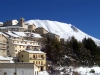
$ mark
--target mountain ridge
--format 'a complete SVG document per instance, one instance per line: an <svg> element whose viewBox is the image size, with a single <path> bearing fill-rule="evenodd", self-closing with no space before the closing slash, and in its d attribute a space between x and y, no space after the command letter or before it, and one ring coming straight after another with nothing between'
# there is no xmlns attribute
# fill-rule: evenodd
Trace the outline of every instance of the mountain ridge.
<svg viewBox="0 0 100 75"><path fill-rule="evenodd" d="M61 22L48 20L42 20L37 19L33 20L29 20L25 22L26 24L30 25L35 24L37 29L37 27L42 27L46 29L47 31L51 32L60 36L60 38L64 38L64 40L66 40L70 37L74 36L78 41L82 41L84 37L85 39L85 37L88 38L92 38L95 42L96 44L100 46L100 40L89 35L79 29L73 25L71 24Z"/></svg>

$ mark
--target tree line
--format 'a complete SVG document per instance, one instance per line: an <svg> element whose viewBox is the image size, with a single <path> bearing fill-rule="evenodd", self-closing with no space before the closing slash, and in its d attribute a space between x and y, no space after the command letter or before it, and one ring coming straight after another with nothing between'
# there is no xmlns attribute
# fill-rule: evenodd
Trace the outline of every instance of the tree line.
<svg viewBox="0 0 100 75"><path fill-rule="evenodd" d="M84 38L81 42L76 39L74 38L76 37L72 37L67 40L68 41L62 42L61 42L56 39L52 39L48 37L44 42L45 44L45 48L44 46L43 51L47 53L47 60L52 61L53 64L64 65L69 65L67 66L72 65L76 65L81 66L79 65L87 66L100 65L100 47L96 45L94 41L90 38Z"/></svg>

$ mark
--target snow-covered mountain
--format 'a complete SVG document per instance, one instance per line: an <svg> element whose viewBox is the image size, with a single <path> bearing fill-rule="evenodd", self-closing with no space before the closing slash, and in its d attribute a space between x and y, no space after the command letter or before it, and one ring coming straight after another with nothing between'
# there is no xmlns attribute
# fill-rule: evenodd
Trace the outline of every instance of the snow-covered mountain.
<svg viewBox="0 0 100 75"><path fill-rule="evenodd" d="M87 39L89 37L93 39L96 43L97 44L100 46L100 40L93 37L85 33L79 29L74 26L70 24L58 22L57 21L43 20L29 20L25 22L27 24L32 25L30 24L35 24L37 28L38 27L42 27L46 29L48 31L54 33L61 36L60 37L60 38L64 38L65 40L72 36L74 36L78 41L82 41L82 39L86 37Z"/></svg>

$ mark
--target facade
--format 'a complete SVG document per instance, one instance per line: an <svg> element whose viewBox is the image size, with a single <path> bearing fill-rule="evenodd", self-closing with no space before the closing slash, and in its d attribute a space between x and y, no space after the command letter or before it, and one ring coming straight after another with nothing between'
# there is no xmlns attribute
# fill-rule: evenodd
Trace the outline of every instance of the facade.
<svg viewBox="0 0 100 75"><path fill-rule="evenodd" d="M56 34L52 33L49 32L49 33L41 35L46 38L48 37L54 39L58 39L56 40L60 41L60 36Z"/></svg>
<svg viewBox="0 0 100 75"><path fill-rule="evenodd" d="M19 22L16 20L9 20L8 22L8 20L5 22L3 22L3 26L12 26L17 24Z"/></svg>
<svg viewBox="0 0 100 75"><path fill-rule="evenodd" d="M37 74L33 74L35 73L34 70L34 64L32 63L0 63L0 75L39 75ZM38 73L37 71L36 73Z"/></svg>
<svg viewBox="0 0 100 75"><path fill-rule="evenodd" d="M45 53L41 51L30 50L27 50L19 52L20 63L21 62L28 62L33 63L38 67L38 71L41 71L46 70L46 53Z"/></svg>
<svg viewBox="0 0 100 75"><path fill-rule="evenodd" d="M35 32L39 34L47 34L49 32L47 30L42 27L39 27L35 29Z"/></svg>
<svg viewBox="0 0 100 75"><path fill-rule="evenodd" d="M30 31L34 31L36 27L34 24L32 25L28 25L28 30Z"/></svg>
<svg viewBox="0 0 100 75"><path fill-rule="evenodd" d="M0 32L0 56L7 56L7 38L5 34L4 36L4 34Z"/></svg>
<svg viewBox="0 0 100 75"><path fill-rule="evenodd" d="M38 42L37 41L33 41L20 39L9 39L8 42L8 48L7 52L8 50L8 55L14 57L18 56L18 54L19 52L27 49L28 48L29 49L33 49L40 50L40 46Z"/></svg>
<svg viewBox="0 0 100 75"><path fill-rule="evenodd" d="M16 31L21 32L25 30L25 28L18 26L8 26L4 27L0 27L0 32L5 32L12 31Z"/></svg>

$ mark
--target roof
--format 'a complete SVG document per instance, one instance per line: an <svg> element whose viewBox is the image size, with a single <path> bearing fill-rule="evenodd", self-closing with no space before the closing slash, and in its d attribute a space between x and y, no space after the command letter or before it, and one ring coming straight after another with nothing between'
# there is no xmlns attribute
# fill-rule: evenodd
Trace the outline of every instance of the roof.
<svg viewBox="0 0 100 75"><path fill-rule="evenodd" d="M3 33L1 31L0 34L6 36L4 37L8 37L9 36Z"/></svg>
<svg viewBox="0 0 100 75"><path fill-rule="evenodd" d="M0 56L0 60L12 60L8 57L6 57Z"/></svg>
<svg viewBox="0 0 100 75"><path fill-rule="evenodd" d="M21 36L26 37L27 35L23 32L17 32L13 31L13 33L19 36Z"/></svg>
<svg viewBox="0 0 100 75"><path fill-rule="evenodd" d="M41 34L32 33L28 32L17 32L13 31L12 33L19 36L26 37L31 37L29 36L37 38L41 38L43 37L39 35ZM28 34L28 35L27 36L27 34Z"/></svg>
<svg viewBox="0 0 100 75"><path fill-rule="evenodd" d="M0 24L3 24L3 22L0 22Z"/></svg>
<svg viewBox="0 0 100 75"><path fill-rule="evenodd" d="M41 46L39 45L34 44L36 45L29 44L25 44L19 43L14 43L12 44L18 45L29 46Z"/></svg>
<svg viewBox="0 0 100 75"><path fill-rule="evenodd" d="M44 54L45 54L45 53L41 51L37 51L29 50L25 50L25 52L32 53Z"/></svg>
<svg viewBox="0 0 100 75"><path fill-rule="evenodd" d="M0 27L0 29L4 29L13 28L24 28L19 26L15 25L17 26L12 26Z"/></svg>
<svg viewBox="0 0 100 75"><path fill-rule="evenodd" d="M33 37L39 38L43 38L39 35L41 34L32 33L33 35Z"/></svg>
<svg viewBox="0 0 100 75"><path fill-rule="evenodd" d="M29 38L30 36L36 38L41 38L43 37L39 34L35 33L25 32L26 35L27 33Z"/></svg>
<svg viewBox="0 0 100 75"><path fill-rule="evenodd" d="M18 35L14 34L13 33L9 31L10 32L4 32L10 36L15 37L20 37Z"/></svg>

